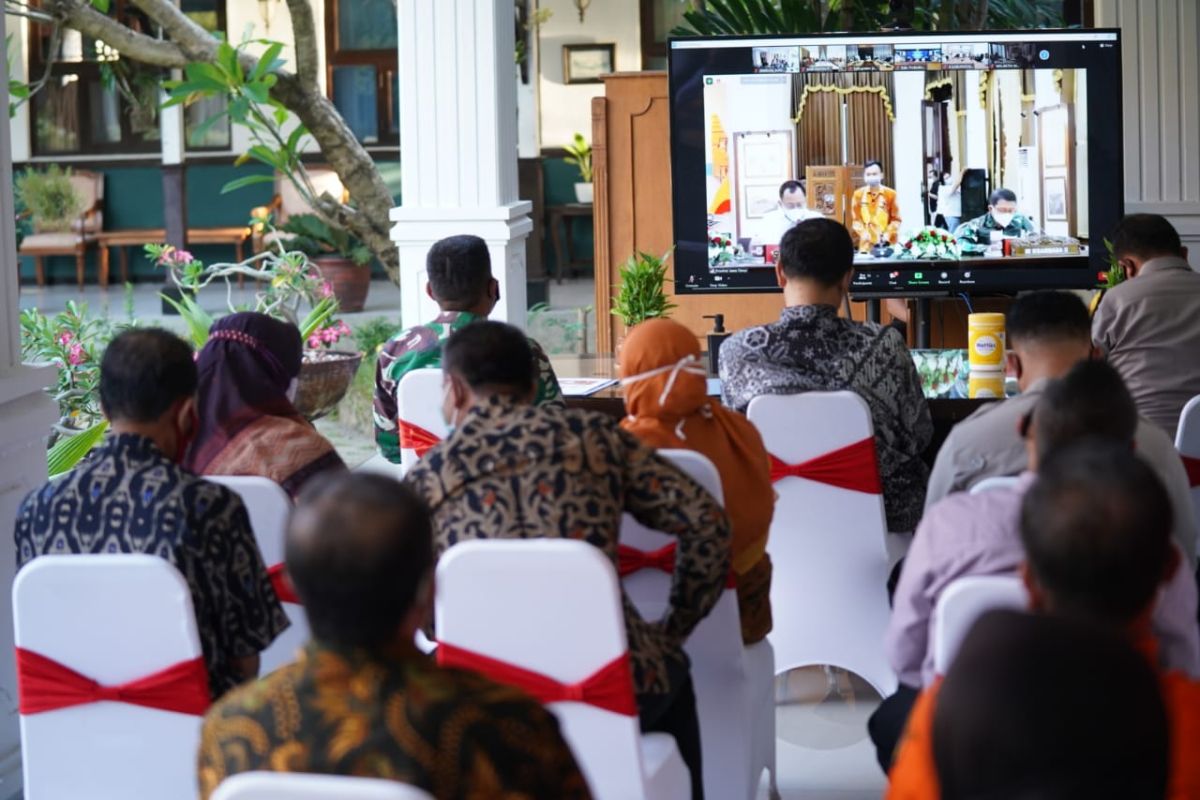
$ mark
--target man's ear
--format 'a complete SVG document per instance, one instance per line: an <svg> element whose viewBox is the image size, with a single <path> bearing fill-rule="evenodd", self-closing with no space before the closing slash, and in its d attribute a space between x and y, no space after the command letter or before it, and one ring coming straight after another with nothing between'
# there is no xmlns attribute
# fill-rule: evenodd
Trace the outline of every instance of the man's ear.
<svg viewBox="0 0 1200 800"><path fill-rule="evenodd" d="M425 287L425 291L428 297L436 302L437 299L434 294L431 282L426 282Z"/></svg>
<svg viewBox="0 0 1200 800"><path fill-rule="evenodd" d="M1023 365L1020 356L1010 349L1006 354L1007 371L1019 380L1022 376L1023 372Z"/></svg>
<svg viewBox="0 0 1200 800"><path fill-rule="evenodd" d="M1019 576L1029 597L1029 609L1032 611L1044 611L1046 607L1045 595L1027 561L1022 561L1019 570Z"/></svg>
<svg viewBox="0 0 1200 800"><path fill-rule="evenodd" d="M781 264L777 262L774 267L777 284L781 289L786 287L788 280Z"/></svg>
<svg viewBox="0 0 1200 800"><path fill-rule="evenodd" d="M189 396L180 401L175 413L175 420L176 426L179 430L191 432L196 426L198 417L196 403L194 396Z"/></svg>

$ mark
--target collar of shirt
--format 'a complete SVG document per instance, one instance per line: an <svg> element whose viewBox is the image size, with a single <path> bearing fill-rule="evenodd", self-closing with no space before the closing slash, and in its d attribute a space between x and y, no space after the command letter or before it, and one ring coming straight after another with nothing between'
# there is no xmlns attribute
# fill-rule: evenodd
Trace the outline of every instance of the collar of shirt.
<svg viewBox="0 0 1200 800"><path fill-rule="evenodd" d="M821 304L807 304L803 305L786 306L781 313L781 321L788 322L826 318L837 318L838 312L834 306Z"/></svg>
<svg viewBox="0 0 1200 800"><path fill-rule="evenodd" d="M299 660L310 666L318 665L323 654L329 654L334 656L351 670L356 671L367 665L395 666L416 662L426 662L430 660L416 648L415 644L409 641L398 641L374 650L359 647L338 645L322 642L312 639L304 646L299 655Z"/></svg>
<svg viewBox="0 0 1200 800"><path fill-rule="evenodd" d="M1160 256L1146 261L1139 272L1137 277L1173 270L1186 270L1190 271L1191 267L1187 260L1177 256Z"/></svg>
<svg viewBox="0 0 1200 800"><path fill-rule="evenodd" d="M499 394L490 396L480 403L472 407L467 413L468 418L480 418L492 420L499 419L530 407L529 403L523 402L510 395Z"/></svg>
<svg viewBox="0 0 1200 800"><path fill-rule="evenodd" d="M483 319L481 317L468 311L442 310L433 321L433 323L448 324L461 320L465 324Z"/></svg>
<svg viewBox="0 0 1200 800"><path fill-rule="evenodd" d="M97 447L96 454L102 457L117 457L129 460L141 460L166 459L166 457L151 438L133 433L120 433L111 435Z"/></svg>

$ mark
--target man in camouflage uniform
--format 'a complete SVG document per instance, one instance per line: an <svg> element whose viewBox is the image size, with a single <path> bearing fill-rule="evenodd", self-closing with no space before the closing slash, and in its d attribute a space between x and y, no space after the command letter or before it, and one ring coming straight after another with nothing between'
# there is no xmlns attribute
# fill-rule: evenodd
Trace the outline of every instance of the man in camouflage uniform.
<svg viewBox="0 0 1200 800"><path fill-rule="evenodd" d="M1014 192L1005 188L999 188L994 191L989 199L988 213L963 223L953 232L959 242L963 253L983 254L990 247L993 232L1001 232L1005 238L1018 238L1036 232L1036 228L1027 217L1017 212L1017 198Z"/></svg>

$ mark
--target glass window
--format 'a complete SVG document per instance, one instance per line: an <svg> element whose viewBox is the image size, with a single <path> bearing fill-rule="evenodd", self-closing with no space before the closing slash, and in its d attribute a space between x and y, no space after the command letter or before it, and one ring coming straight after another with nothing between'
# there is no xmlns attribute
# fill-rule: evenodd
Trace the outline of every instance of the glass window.
<svg viewBox="0 0 1200 800"><path fill-rule="evenodd" d="M78 75L65 75L58 78L52 78L34 98L32 118L34 122L34 143L37 151L43 153L71 153L79 150L79 126Z"/></svg>
<svg viewBox="0 0 1200 800"><path fill-rule="evenodd" d="M390 145L398 143L397 60L397 20L395 0L325 0L328 19L326 42L330 97L360 141L368 145Z"/></svg>
<svg viewBox="0 0 1200 800"><path fill-rule="evenodd" d="M667 64L667 54L666 43L671 31L684 22L684 12L693 7L702 9L704 4L703 0L640 0L642 31L642 69L665 69Z"/></svg>
<svg viewBox="0 0 1200 800"><path fill-rule="evenodd" d="M379 142L379 128L377 72L374 66L342 66L333 68L333 97L335 105L359 140L366 144L373 144Z"/></svg>
<svg viewBox="0 0 1200 800"><path fill-rule="evenodd" d="M394 51L397 46L398 32L395 0L339 0L337 18L337 50L342 51L364 51L389 49Z"/></svg>

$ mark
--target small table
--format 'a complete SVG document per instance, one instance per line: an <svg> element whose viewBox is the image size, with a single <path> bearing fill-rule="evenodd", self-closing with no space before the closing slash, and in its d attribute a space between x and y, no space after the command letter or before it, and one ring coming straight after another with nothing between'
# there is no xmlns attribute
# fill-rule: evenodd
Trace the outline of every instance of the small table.
<svg viewBox="0 0 1200 800"><path fill-rule="evenodd" d="M122 283L128 281L129 259L126 247L151 243L160 243L166 240L165 228L152 229L145 228L102 231L97 233L95 239L99 248L100 258L99 278L101 286L108 286L110 270L110 259L109 248L114 246L119 248L119 253ZM240 262L244 259L244 245L251 234L251 228L243 226L209 228L188 228L187 235L188 244L225 244L234 246L236 260Z"/></svg>
<svg viewBox="0 0 1200 800"><path fill-rule="evenodd" d="M576 268L593 264L593 258L575 259L573 244L573 219L593 216L593 204L572 203L562 205L548 206L547 211L552 244L555 255L555 276L558 283L562 283L563 273L569 269L574 277ZM565 234L565 249L563 238L560 237L560 222Z"/></svg>

